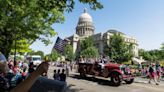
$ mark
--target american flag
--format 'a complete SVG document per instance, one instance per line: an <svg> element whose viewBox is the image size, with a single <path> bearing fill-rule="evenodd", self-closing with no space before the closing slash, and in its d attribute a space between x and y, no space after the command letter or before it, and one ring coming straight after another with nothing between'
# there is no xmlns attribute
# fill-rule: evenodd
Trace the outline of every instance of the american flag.
<svg viewBox="0 0 164 92"><path fill-rule="evenodd" d="M64 40L59 37L58 37L54 46L54 49L58 52L62 54L64 50L65 42Z"/></svg>

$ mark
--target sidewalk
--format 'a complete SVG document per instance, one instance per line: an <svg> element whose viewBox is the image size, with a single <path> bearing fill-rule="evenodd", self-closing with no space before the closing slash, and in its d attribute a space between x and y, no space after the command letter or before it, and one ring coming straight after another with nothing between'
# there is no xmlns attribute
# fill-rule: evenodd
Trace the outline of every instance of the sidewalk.
<svg viewBox="0 0 164 92"><path fill-rule="evenodd" d="M146 78L136 77L135 78L134 82L136 83L140 83L149 84L148 81L150 80ZM159 85L164 85L164 79L162 79L159 83ZM151 80L151 84L155 84L153 80Z"/></svg>

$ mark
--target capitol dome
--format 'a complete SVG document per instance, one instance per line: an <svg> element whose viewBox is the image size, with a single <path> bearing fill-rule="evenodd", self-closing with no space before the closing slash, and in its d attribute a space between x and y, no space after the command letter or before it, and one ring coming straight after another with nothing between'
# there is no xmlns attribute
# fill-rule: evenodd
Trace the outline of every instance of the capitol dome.
<svg viewBox="0 0 164 92"><path fill-rule="evenodd" d="M79 22L85 21L90 22L92 22L92 17L87 13L87 9L84 9L84 13L80 15L82 16L79 17Z"/></svg>
<svg viewBox="0 0 164 92"><path fill-rule="evenodd" d="M77 23L76 30L76 34L80 35L78 36L83 36L87 37L93 35L94 33L94 29L95 29L93 24L92 17L87 13L87 9L84 9L84 11L79 18L78 25Z"/></svg>

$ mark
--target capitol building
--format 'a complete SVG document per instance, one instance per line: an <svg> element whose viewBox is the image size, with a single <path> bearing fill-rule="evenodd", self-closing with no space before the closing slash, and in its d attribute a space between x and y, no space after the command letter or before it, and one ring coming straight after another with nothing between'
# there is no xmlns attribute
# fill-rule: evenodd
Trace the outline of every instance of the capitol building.
<svg viewBox="0 0 164 92"><path fill-rule="evenodd" d="M80 50L80 41L85 39L87 37L92 36L93 38L95 47L99 49L98 50L100 54L104 54L104 46L106 45L110 45L109 41L111 36L115 33L119 33L122 34L123 37L125 42L128 43L133 43L133 53L135 56L136 58L138 55L138 44L137 40L133 37L128 36L123 33L113 29L109 30L108 30L104 33L95 33L95 29L94 24L92 18L88 13L86 9L84 9L84 11L79 18L76 28L76 33L69 37L66 37L65 40L66 40L71 44L73 48L73 52L77 54L79 54Z"/></svg>

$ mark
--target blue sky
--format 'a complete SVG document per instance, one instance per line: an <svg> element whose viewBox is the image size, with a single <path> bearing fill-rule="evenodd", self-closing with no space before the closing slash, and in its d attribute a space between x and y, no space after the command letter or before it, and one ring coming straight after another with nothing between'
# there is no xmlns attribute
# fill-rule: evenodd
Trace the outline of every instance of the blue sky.
<svg viewBox="0 0 164 92"><path fill-rule="evenodd" d="M138 40L139 44L139 48L142 48L146 50L156 49L160 48L160 44L164 42L164 0L98 0L101 1L104 6L104 8L100 10L95 10L97 11L90 10L89 6L81 4L78 2L75 3L75 7L72 13L65 13L65 22L62 24L53 24L52 26L61 38L64 38L70 36L75 33L75 28L77 24L79 16L82 14L84 8L86 7L88 10L88 12L92 17L94 24L95 28L95 33L104 32L105 32L110 29L116 29L130 36L133 36ZM56 40L57 36L52 38L51 39L53 43L47 46L46 46L42 43L39 41L34 42L30 47L35 51L40 50L44 52L46 54L50 53L53 46Z"/></svg>

